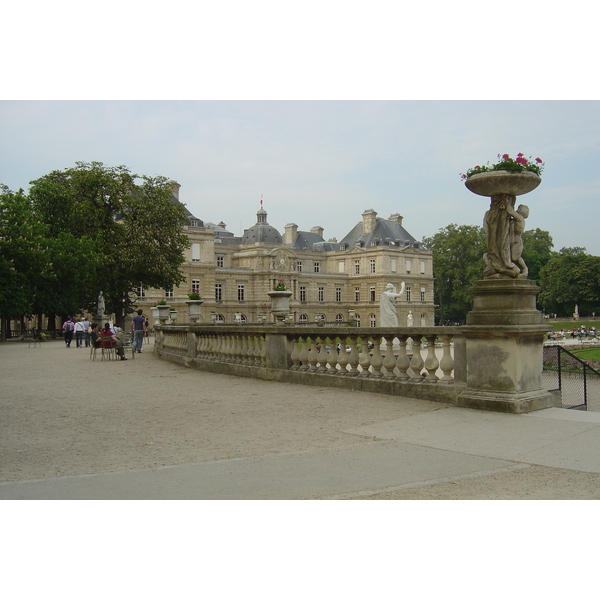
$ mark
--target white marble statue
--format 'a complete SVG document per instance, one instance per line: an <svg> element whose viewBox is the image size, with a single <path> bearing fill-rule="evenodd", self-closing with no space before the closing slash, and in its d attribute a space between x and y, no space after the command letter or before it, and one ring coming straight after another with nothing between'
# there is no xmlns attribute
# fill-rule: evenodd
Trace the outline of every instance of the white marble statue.
<svg viewBox="0 0 600 600"><path fill-rule="evenodd" d="M396 300L401 298L405 289L405 282L402 282L401 290L398 294L394 285L389 282L386 286L386 291L380 296L380 327L398 327L398 321L396 305Z"/></svg>
<svg viewBox="0 0 600 600"><path fill-rule="evenodd" d="M407 327L413 327L414 323L414 317L411 310L408 314L407 317Z"/></svg>

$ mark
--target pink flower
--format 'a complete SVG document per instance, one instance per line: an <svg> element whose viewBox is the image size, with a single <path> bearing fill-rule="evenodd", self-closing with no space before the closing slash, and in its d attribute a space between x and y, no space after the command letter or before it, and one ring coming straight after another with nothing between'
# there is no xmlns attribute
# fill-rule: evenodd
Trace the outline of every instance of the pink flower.
<svg viewBox="0 0 600 600"><path fill-rule="evenodd" d="M537 163L541 163L543 162L541 158L538 157L535 159Z"/></svg>
<svg viewBox="0 0 600 600"><path fill-rule="evenodd" d="M518 152L517 157L522 157L524 156L523 153L519 153Z"/></svg>
<svg viewBox="0 0 600 600"><path fill-rule="evenodd" d="M509 159L509 155L508 154L504 154L503 153L502 158L505 160Z"/></svg>

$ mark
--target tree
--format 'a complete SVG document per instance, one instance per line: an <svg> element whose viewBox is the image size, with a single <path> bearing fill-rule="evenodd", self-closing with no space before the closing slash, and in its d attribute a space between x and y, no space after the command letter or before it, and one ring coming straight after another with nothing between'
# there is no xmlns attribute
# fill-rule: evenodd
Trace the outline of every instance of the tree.
<svg viewBox="0 0 600 600"><path fill-rule="evenodd" d="M433 270L435 277L435 291L434 296L439 312L439 324L443 325L446 321L457 322L464 322L467 312L471 309L472 297L468 290L476 280L482 277L484 265L482 257L486 251L485 236L483 227L451 224L439 230L434 236L422 238L425 246L433 251Z"/></svg>
<svg viewBox="0 0 600 600"><path fill-rule="evenodd" d="M600 312L600 257L579 253L559 253L549 260L547 264L542 268L540 277L542 290L539 296L539 301L546 313L551 312L566 315L572 314L576 305L578 305L580 313L589 315L595 312Z"/></svg>
<svg viewBox="0 0 600 600"><path fill-rule="evenodd" d="M95 251L101 255L101 264L98 268L93 292L89 290L89 281L85 283L86 305L91 309L102 291L108 312L116 314L118 324L122 326L125 315L129 313L134 305L138 286L172 288L183 281L180 267L188 240L182 230L185 219L185 207L172 201L171 185L165 177L149 177L132 174L125 166L107 167L99 162L77 162L75 167L61 171L54 171L33 182L30 194L34 208L48 227L52 237L58 241L61 234L68 233L80 240L87 238L92 241Z"/></svg>
<svg viewBox="0 0 600 600"><path fill-rule="evenodd" d="M584 247L564 247L559 250L560 254L562 254L572 256L587 254L586 248Z"/></svg>
<svg viewBox="0 0 600 600"><path fill-rule="evenodd" d="M522 233L523 249L522 257L528 268L528 278L535 281L539 284L540 271L545 264L549 261L553 254L553 241L549 232L537 228L534 230L527 230Z"/></svg>

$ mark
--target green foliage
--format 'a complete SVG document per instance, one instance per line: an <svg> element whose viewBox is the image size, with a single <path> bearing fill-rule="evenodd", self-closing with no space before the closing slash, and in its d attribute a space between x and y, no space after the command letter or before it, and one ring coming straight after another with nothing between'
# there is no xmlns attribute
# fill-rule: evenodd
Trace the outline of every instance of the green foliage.
<svg viewBox="0 0 600 600"><path fill-rule="evenodd" d="M0 284L6 279L5 295L9 295L16 306L11 309L13 315L33 312L77 313L83 308L94 310L99 292L103 292L107 311L116 313L118 323L133 307L137 286L171 288L184 281L180 269L184 250L188 245L187 237L181 229L186 219L184 206L173 202L170 184L166 178L133 175L125 166L105 167L101 162L78 162L75 167L61 171L54 171L32 182L29 198L22 197L21 213L27 208L27 216L35 226L35 235L27 243L30 254L38 247L40 251L29 259L35 269L11 268L8 262L0 266ZM16 211L15 196L4 188L3 203L10 199ZM19 248L13 243L13 254ZM15 236L9 231L7 239ZM18 290L25 290L19 297Z"/></svg>
<svg viewBox="0 0 600 600"><path fill-rule="evenodd" d="M587 254L586 248L582 247L564 247L560 249L559 253L562 254L572 256L578 255Z"/></svg>
<svg viewBox="0 0 600 600"><path fill-rule="evenodd" d="M540 272L543 266L549 261L553 254L553 241L549 232L538 229L532 230L527 230L522 233L523 247L522 257L527 266L529 271L528 278L535 281L539 284Z"/></svg>
<svg viewBox="0 0 600 600"><path fill-rule="evenodd" d="M600 313L600 257L578 253L580 254L558 254L551 258L541 270L540 279L542 290L539 295L538 300L545 313L555 313L561 315L573 314L575 305L577 304L581 315L590 315L594 312Z"/></svg>
<svg viewBox="0 0 600 600"><path fill-rule="evenodd" d="M423 244L433 252L433 270L435 277L435 300L438 307L439 317L438 321L440 325L449 322L464 322L467 312L471 309L472 299L469 289L476 280L482 277L484 265L482 258L486 250L484 231L482 227L452 224L441 229L431 237L423 238Z"/></svg>

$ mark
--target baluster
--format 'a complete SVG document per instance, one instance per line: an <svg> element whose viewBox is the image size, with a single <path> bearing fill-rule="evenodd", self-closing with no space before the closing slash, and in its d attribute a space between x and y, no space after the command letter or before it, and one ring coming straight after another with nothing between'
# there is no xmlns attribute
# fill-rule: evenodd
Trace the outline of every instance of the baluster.
<svg viewBox="0 0 600 600"><path fill-rule="evenodd" d="M337 338L333 337L328 339L329 343L329 351L328 358L329 368L327 373L331 375L337 375L338 370L337 367L338 362L337 343Z"/></svg>
<svg viewBox="0 0 600 600"><path fill-rule="evenodd" d="M299 357L301 364L299 371L307 371L309 368L308 357L309 353L308 351L309 345L308 338L300 336L299 338L301 345L300 355Z"/></svg>
<svg viewBox="0 0 600 600"><path fill-rule="evenodd" d="M370 358L369 349L369 345L370 337L362 337L361 340L361 352L359 358L359 363L361 367L360 377L371 377L370 368L371 362Z"/></svg>
<svg viewBox="0 0 600 600"><path fill-rule="evenodd" d="M327 373L327 358L328 356L326 350L326 338L320 338L318 353L317 354L319 366L318 365L317 372L320 373Z"/></svg>
<svg viewBox="0 0 600 600"><path fill-rule="evenodd" d="M450 383L454 381L452 374L454 367L454 359L451 353L450 340L451 339L449 335L442 336L443 346L443 353L442 358L440 364L441 369L444 374L440 381L442 383Z"/></svg>
<svg viewBox="0 0 600 600"><path fill-rule="evenodd" d="M299 362L300 362L299 355L300 357L300 342L298 336L293 340L293 344L292 351L290 357L293 363L289 370L299 370L300 368Z"/></svg>
<svg viewBox="0 0 600 600"><path fill-rule="evenodd" d="M348 354L346 350L346 337L342 337L340 340L340 351L338 355L338 363L341 369L337 371L337 375L342 376L348 375L347 374Z"/></svg>
<svg viewBox="0 0 600 600"><path fill-rule="evenodd" d="M309 367L308 371L313 372L317 372L317 363L318 361L316 344L317 344L315 337L311 337L310 346L309 359L308 357Z"/></svg>
<svg viewBox="0 0 600 600"><path fill-rule="evenodd" d="M370 377L377 378L382 378L384 374L380 371L383 365L383 359L380 348L382 338L373 338L374 344L373 353L370 361L373 371Z"/></svg>
<svg viewBox="0 0 600 600"><path fill-rule="evenodd" d="M396 365L396 359L393 352L393 346L394 336L385 336L386 346L386 353L383 362L383 367L385 368L386 372L384 377L387 379L391 379L395 378L394 369Z"/></svg>
<svg viewBox="0 0 600 600"><path fill-rule="evenodd" d="M348 373L349 376L355 377L359 375L358 364L359 366L359 356L357 346L357 336L352 335L349 342L350 348L349 359L350 369Z"/></svg>
<svg viewBox="0 0 600 600"><path fill-rule="evenodd" d="M411 379L407 372L410 367L410 360L407 354L407 336L402 334L399 338L399 351L398 356L396 362L396 366L399 372L398 379L405 381Z"/></svg>
<svg viewBox="0 0 600 600"><path fill-rule="evenodd" d="M427 372L426 382L433 383L437 382L439 378L437 377L436 372L439 366L439 361L436 356L435 351L435 346L436 334L426 336L428 347L428 351L427 356L425 360L425 368Z"/></svg>
<svg viewBox="0 0 600 600"><path fill-rule="evenodd" d="M261 335L260 338L259 342L260 346L260 354L261 366L264 367L266 366L266 348L265 339L264 335Z"/></svg>
<svg viewBox="0 0 600 600"><path fill-rule="evenodd" d="M251 364L254 366L260 366L260 357L259 336L255 334L251 336L251 344L252 356L251 360L252 360Z"/></svg>
<svg viewBox="0 0 600 600"><path fill-rule="evenodd" d="M413 372L412 380L416 382L417 381L422 381L421 371L424 366L424 362L421 355L421 336L417 335L415 340L413 337L413 348L414 352L411 361L410 365Z"/></svg>
<svg viewBox="0 0 600 600"><path fill-rule="evenodd" d="M244 335L240 335L240 347L241 365L250 365L249 356L249 344L248 337L250 336Z"/></svg>
<svg viewBox="0 0 600 600"><path fill-rule="evenodd" d="M234 362L233 355L233 347L234 339L231 334L227 334L225 339L226 339L224 350L225 358L225 362L230 363Z"/></svg>
<svg viewBox="0 0 600 600"><path fill-rule="evenodd" d="M223 336L218 334L213 334L212 339L212 344L211 359L215 361L222 361L222 352Z"/></svg>

